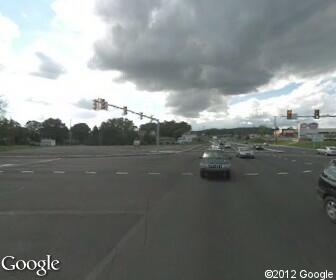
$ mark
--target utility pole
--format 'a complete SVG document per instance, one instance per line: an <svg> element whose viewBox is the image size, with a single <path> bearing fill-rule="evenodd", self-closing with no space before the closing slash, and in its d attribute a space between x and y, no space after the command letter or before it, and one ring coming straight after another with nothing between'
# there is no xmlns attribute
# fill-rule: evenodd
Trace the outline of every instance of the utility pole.
<svg viewBox="0 0 336 280"><path fill-rule="evenodd" d="M72 119L70 119L70 123L69 138L69 144L72 145L72 130L71 129L72 125L71 122L72 124Z"/></svg>
<svg viewBox="0 0 336 280"><path fill-rule="evenodd" d="M277 143L277 116L274 116L274 141L276 145Z"/></svg>

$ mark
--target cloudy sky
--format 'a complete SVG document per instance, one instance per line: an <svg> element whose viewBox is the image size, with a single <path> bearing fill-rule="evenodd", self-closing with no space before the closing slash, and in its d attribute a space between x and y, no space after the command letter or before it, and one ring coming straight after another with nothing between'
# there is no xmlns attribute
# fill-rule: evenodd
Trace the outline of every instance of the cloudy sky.
<svg viewBox="0 0 336 280"><path fill-rule="evenodd" d="M284 0L280 1L258 0L28 0L0 1L0 94L7 103L7 115L23 124L30 120L43 120L49 117L57 117L68 123L87 122L91 127L110 117L121 117L121 111L97 112L91 110L92 98L101 97L114 104L152 115L162 120L188 121L197 129L213 127L230 127L273 124L273 116L284 115L288 108L299 114L310 115L314 109L320 109L322 114L336 114L336 0ZM324 127L336 126L335 119L321 119L319 124ZM297 122L279 118L280 125L293 127ZM127 116L138 125L142 123L137 117Z"/></svg>

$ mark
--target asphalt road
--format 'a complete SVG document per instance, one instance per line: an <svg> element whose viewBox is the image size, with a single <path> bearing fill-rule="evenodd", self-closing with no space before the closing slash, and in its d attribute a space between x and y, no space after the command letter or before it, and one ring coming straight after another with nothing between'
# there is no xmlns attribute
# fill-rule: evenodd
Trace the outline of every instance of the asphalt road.
<svg viewBox="0 0 336 280"><path fill-rule="evenodd" d="M217 178L203 179L199 177L198 158L203 148L196 146L194 150L182 152L172 147L164 147L168 153L151 154L151 149L139 150L138 156L120 156L120 148L96 148L78 147L75 153L65 148L56 151L45 149L41 158L39 150L0 154L0 257L11 255L19 259L43 259L47 254L61 261L61 270L50 273L43 279L90 280L124 279L265 279L264 274L265 269L280 269L336 272L336 226L327 220L317 199L315 190L319 174L331 158L303 150L272 147L268 150L257 152L254 160L233 158L232 180ZM0 279L41 279L31 272L5 272L0 267ZM122 147L123 154L128 155L127 147Z"/></svg>

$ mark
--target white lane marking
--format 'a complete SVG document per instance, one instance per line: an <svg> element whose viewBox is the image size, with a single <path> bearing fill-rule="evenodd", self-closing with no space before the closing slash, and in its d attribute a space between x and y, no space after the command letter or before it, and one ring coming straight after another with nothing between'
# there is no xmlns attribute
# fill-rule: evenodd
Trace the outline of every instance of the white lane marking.
<svg viewBox="0 0 336 280"><path fill-rule="evenodd" d="M279 172L276 174L281 175L288 175L288 172Z"/></svg>
<svg viewBox="0 0 336 280"><path fill-rule="evenodd" d="M30 170L22 170L21 173L34 173L34 171Z"/></svg>
<svg viewBox="0 0 336 280"><path fill-rule="evenodd" d="M194 174L190 172L184 172L182 173L181 174L181 175L186 176L191 176Z"/></svg>
<svg viewBox="0 0 336 280"><path fill-rule="evenodd" d="M52 158L54 159L49 159L36 161L28 163L29 164L43 163L50 162L54 161L61 160L61 158Z"/></svg>
<svg viewBox="0 0 336 280"><path fill-rule="evenodd" d="M260 174L258 173L245 173L246 176L257 176Z"/></svg>
<svg viewBox="0 0 336 280"><path fill-rule="evenodd" d="M305 162L304 164L308 165L312 165L314 163L310 162Z"/></svg>
<svg viewBox="0 0 336 280"><path fill-rule="evenodd" d="M63 174L66 172L62 170L57 170L52 172L55 174Z"/></svg>
<svg viewBox="0 0 336 280"><path fill-rule="evenodd" d="M311 173L313 171L311 170L304 170L303 173Z"/></svg>
<svg viewBox="0 0 336 280"><path fill-rule="evenodd" d="M0 173L4 173L4 171L2 170L0 170Z"/></svg>
<svg viewBox="0 0 336 280"><path fill-rule="evenodd" d="M70 210L49 210L23 211L17 210L19 211L0 211L0 216L5 216L10 215L8 216L15 215L81 215L95 215L126 214L133 214L142 215L145 213L138 211L122 211L124 210L118 211L90 211ZM17 191L23 189L24 187L19 188L21 189L15 190Z"/></svg>
<svg viewBox="0 0 336 280"><path fill-rule="evenodd" d="M148 172L148 175L160 175L160 173L158 172Z"/></svg>
<svg viewBox="0 0 336 280"><path fill-rule="evenodd" d="M7 167L14 166L17 164L1 164L0 167Z"/></svg>
<svg viewBox="0 0 336 280"><path fill-rule="evenodd" d="M296 162L295 158L294 160L293 158L292 162Z"/></svg>
<svg viewBox="0 0 336 280"><path fill-rule="evenodd" d="M89 174L96 174L98 172L94 171L87 171L84 173Z"/></svg>
<svg viewBox="0 0 336 280"><path fill-rule="evenodd" d="M116 172L116 175L127 175L129 173L127 172Z"/></svg>

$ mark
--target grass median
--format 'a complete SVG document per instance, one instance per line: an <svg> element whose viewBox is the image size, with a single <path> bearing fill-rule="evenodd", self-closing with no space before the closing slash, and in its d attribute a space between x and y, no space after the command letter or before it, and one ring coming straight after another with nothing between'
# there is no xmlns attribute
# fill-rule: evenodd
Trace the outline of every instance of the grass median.
<svg viewBox="0 0 336 280"><path fill-rule="evenodd" d="M36 148L36 146L26 145L0 145L0 152L12 151L24 149Z"/></svg>
<svg viewBox="0 0 336 280"><path fill-rule="evenodd" d="M336 146L336 140L328 140L321 142L313 143L315 142L309 141L303 141L299 142L289 141L285 141L279 140L277 144L277 145L281 145L291 147L297 147L302 148L313 149L324 148L328 146Z"/></svg>

